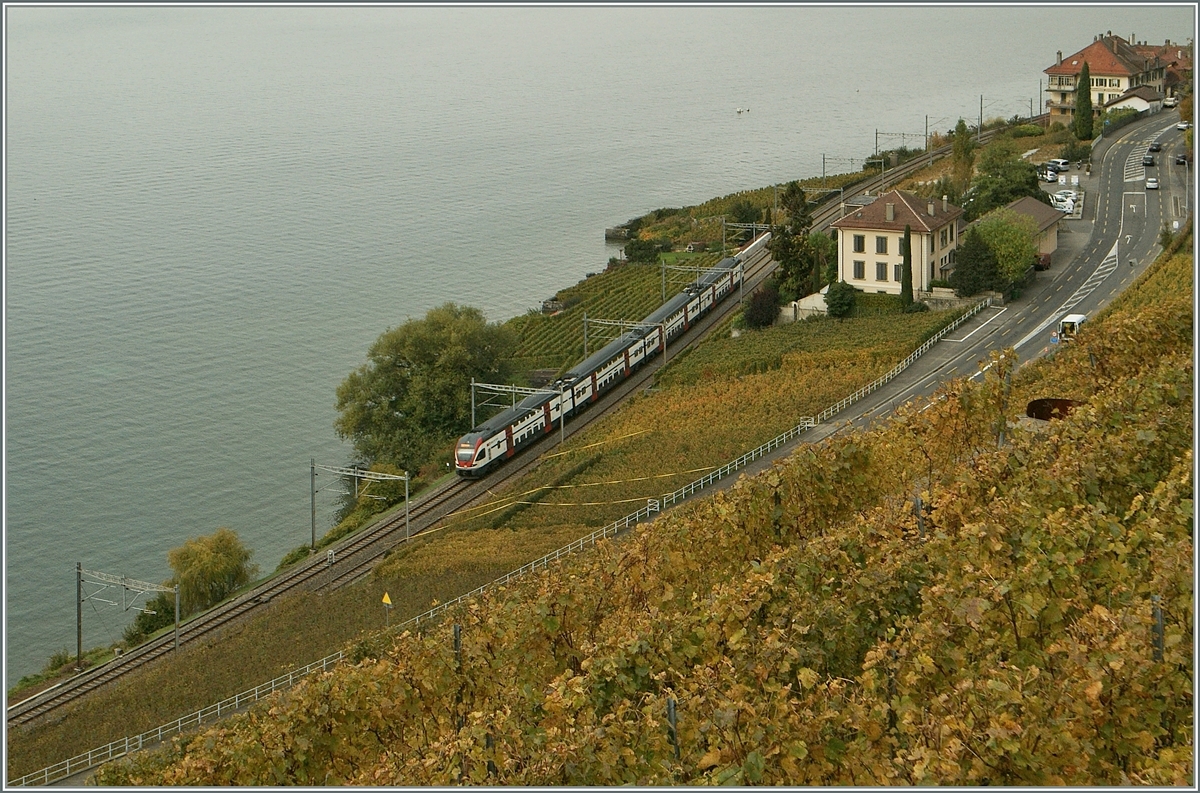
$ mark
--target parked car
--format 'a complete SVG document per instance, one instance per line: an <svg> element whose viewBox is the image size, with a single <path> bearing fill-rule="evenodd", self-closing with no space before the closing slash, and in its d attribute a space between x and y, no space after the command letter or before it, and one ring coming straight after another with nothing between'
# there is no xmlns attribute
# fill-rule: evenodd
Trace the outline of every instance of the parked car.
<svg viewBox="0 0 1200 793"><path fill-rule="evenodd" d="M1043 253L1036 256L1034 266L1035 270L1044 271L1049 269L1051 265L1051 253Z"/></svg>
<svg viewBox="0 0 1200 793"><path fill-rule="evenodd" d="M1157 178L1153 177L1146 178L1145 189L1159 189L1159 184Z"/></svg>
<svg viewBox="0 0 1200 793"><path fill-rule="evenodd" d="M1183 131L1187 130L1190 126L1190 122L1186 121L1180 121L1177 125L1177 129Z"/></svg>
<svg viewBox="0 0 1200 793"><path fill-rule="evenodd" d="M1058 173L1052 170L1048 170L1039 175L1042 181L1049 183L1056 183L1058 180Z"/></svg>
<svg viewBox="0 0 1200 793"><path fill-rule="evenodd" d="M1143 156L1142 162L1143 166L1155 166L1155 160L1152 154L1147 154Z"/></svg>
<svg viewBox="0 0 1200 793"><path fill-rule="evenodd" d="M1068 199L1072 201L1078 201L1079 195L1076 191L1067 189L1055 191L1054 195L1059 196L1057 197Z"/></svg>
<svg viewBox="0 0 1200 793"><path fill-rule="evenodd" d="M1174 96L1169 96L1164 99L1163 106L1167 108L1172 108L1177 106L1178 102L1178 98Z"/></svg>
<svg viewBox="0 0 1200 793"><path fill-rule="evenodd" d="M1162 148L1160 142L1154 141L1149 145L1148 150L1150 152L1160 152Z"/></svg>
<svg viewBox="0 0 1200 793"><path fill-rule="evenodd" d="M1052 194L1050 197L1051 204L1054 208L1069 214L1074 213L1075 202L1068 198L1063 198Z"/></svg>
<svg viewBox="0 0 1200 793"><path fill-rule="evenodd" d="M1056 171L1063 172L1070 170L1070 162L1065 159L1051 159L1047 164L1048 167L1053 167Z"/></svg>

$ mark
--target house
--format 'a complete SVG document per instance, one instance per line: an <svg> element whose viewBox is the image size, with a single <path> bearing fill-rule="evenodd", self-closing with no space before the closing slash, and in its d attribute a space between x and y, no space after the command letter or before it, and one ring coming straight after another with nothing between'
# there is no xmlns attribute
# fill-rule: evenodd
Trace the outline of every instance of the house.
<svg viewBox="0 0 1200 793"><path fill-rule="evenodd" d="M1192 46L1190 42L1186 44L1174 43L1167 39L1163 45L1153 45L1146 42L1136 42L1135 36L1131 35L1135 50L1144 58L1150 59L1157 58L1166 66L1163 89L1167 96L1174 97L1186 91L1192 80L1193 70L1193 62Z"/></svg>
<svg viewBox="0 0 1200 793"><path fill-rule="evenodd" d="M1156 113L1162 109L1164 97L1149 86L1141 85L1127 91L1115 99L1105 103L1103 110L1108 111L1128 108L1143 113L1147 112Z"/></svg>
<svg viewBox="0 0 1200 793"><path fill-rule="evenodd" d="M1009 203L1005 208L1019 214L1031 217L1037 226L1038 231L1035 240L1039 257L1052 255L1057 249L1057 234L1059 222L1067 214L1029 196L1025 196Z"/></svg>
<svg viewBox="0 0 1200 793"><path fill-rule="evenodd" d="M911 227L913 283L913 291L929 291L932 280L945 278L954 265L963 210L949 203L944 196L940 201L928 200L906 191L893 190L878 197L869 204L853 210L831 224L837 235L838 249L838 278L863 291L899 294L901 289L903 255L902 246L905 225Z"/></svg>
<svg viewBox="0 0 1200 793"><path fill-rule="evenodd" d="M1162 97L1167 66L1158 54L1142 54L1124 39L1109 32L1096 37L1091 45L1065 59L1059 50L1056 64L1043 71L1048 77L1049 98L1046 103L1050 121L1069 125L1073 119L1077 82L1084 63L1088 64L1092 93L1093 113L1099 117L1107 104L1118 99L1129 90L1145 85Z"/></svg>

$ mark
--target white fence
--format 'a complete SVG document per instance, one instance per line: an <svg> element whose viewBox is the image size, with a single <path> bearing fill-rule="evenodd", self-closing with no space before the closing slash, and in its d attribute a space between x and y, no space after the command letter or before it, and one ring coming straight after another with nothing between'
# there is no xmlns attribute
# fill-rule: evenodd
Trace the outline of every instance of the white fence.
<svg viewBox="0 0 1200 793"><path fill-rule="evenodd" d="M646 506L588 535L477 588L386 630L393 633L414 630L491 588L502 586L517 578L540 569L547 569L554 561L593 546L600 540L611 537L657 514L663 508L681 502L689 496L728 476L785 444L891 381L946 335L988 305L991 301L985 300L978 303L956 320L929 339L882 377L819 413L816 418L805 417L796 426L731 462L659 499L649 499ZM300 679L315 671L324 671L344 658L344 652L338 652L237 695L139 735L117 741L9 782L13 786L45 785L102 764L159 742L188 728L236 711L276 691L288 688Z"/></svg>

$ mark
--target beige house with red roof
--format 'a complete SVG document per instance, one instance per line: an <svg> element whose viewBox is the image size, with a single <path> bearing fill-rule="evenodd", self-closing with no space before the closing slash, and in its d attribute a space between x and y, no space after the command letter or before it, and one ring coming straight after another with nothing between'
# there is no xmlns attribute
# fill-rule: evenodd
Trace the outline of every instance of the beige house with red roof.
<svg viewBox="0 0 1200 793"><path fill-rule="evenodd" d="M900 294L903 257L902 242L906 224L911 227L913 283L913 291L929 291L931 280L945 278L954 265L959 235L959 223L964 213L961 208L948 203L945 198L939 201L928 200L906 191L893 190L832 223L837 233L838 249L838 278L863 291Z"/></svg>
<svg viewBox="0 0 1200 793"><path fill-rule="evenodd" d="M1069 125L1073 119L1077 81L1084 63L1088 64L1092 93L1093 114L1099 116L1106 105L1117 100L1132 89L1148 85L1159 97L1163 94L1166 64L1157 54L1143 54L1121 37L1110 33L1097 36L1091 45L1065 59L1060 51L1055 65L1043 70L1048 77L1049 98L1046 103L1050 121Z"/></svg>

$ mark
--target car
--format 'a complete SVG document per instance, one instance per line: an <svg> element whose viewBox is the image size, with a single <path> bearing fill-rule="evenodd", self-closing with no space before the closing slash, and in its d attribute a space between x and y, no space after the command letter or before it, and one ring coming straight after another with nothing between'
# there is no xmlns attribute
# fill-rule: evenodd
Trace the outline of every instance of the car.
<svg viewBox="0 0 1200 793"><path fill-rule="evenodd" d="M1051 194L1050 199L1051 205L1056 209L1071 215L1074 212L1075 202L1068 198L1064 198Z"/></svg>
<svg viewBox="0 0 1200 793"><path fill-rule="evenodd" d="M1177 124L1177 129L1183 131L1187 130L1190 126L1190 122L1186 121L1182 121Z"/></svg>
<svg viewBox="0 0 1200 793"><path fill-rule="evenodd" d="M1162 147L1161 148L1161 144L1155 141L1149 145L1148 150L1150 152L1160 152Z"/></svg>
<svg viewBox="0 0 1200 793"><path fill-rule="evenodd" d="M1053 167L1056 171L1063 172L1070 170L1070 162L1065 159L1053 159L1047 162L1047 167Z"/></svg>
<svg viewBox="0 0 1200 793"><path fill-rule="evenodd" d="M1177 165L1188 165L1188 160L1186 154L1181 153L1175 156L1174 163Z"/></svg>
<svg viewBox="0 0 1200 793"><path fill-rule="evenodd" d="M1058 173L1052 170L1048 170L1039 176L1044 182L1051 183L1056 183L1058 180Z"/></svg>
<svg viewBox="0 0 1200 793"><path fill-rule="evenodd" d="M1155 166L1155 160L1152 154L1147 154L1143 157L1142 162L1143 166Z"/></svg>
<svg viewBox="0 0 1200 793"><path fill-rule="evenodd" d="M1062 199L1066 199L1075 202L1079 200L1079 194L1073 190L1060 190L1052 194Z"/></svg>
<svg viewBox="0 0 1200 793"><path fill-rule="evenodd" d="M1167 108L1172 108L1177 106L1178 102L1178 98L1174 96L1169 96L1164 99L1163 106Z"/></svg>
<svg viewBox="0 0 1200 793"><path fill-rule="evenodd" d="M1159 187L1157 178L1153 177L1146 178L1145 189L1158 189Z"/></svg>

